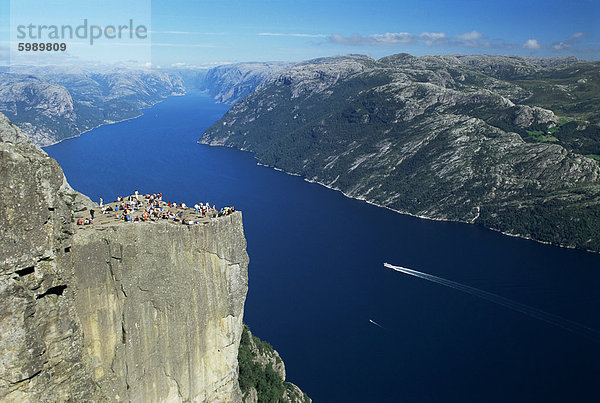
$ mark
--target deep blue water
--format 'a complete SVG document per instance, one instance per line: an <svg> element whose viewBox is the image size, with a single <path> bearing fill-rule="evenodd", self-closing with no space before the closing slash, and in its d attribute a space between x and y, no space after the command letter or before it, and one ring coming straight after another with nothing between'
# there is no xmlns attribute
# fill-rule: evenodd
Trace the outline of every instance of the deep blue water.
<svg viewBox="0 0 600 403"><path fill-rule="evenodd" d="M466 402L599 401L600 344L577 334L465 293L383 268L383 262L404 266L479 288L600 330L600 255L559 248L506 236L474 226L416 219L347 198L339 193L257 164L251 154L226 148L198 145L195 140L227 110L200 93L166 99L136 119L106 126L44 149L61 164L71 186L97 200L100 195L107 201L132 192L163 192L165 200L231 205L242 210L250 260L245 320L256 335L270 342L285 360L289 380L297 384L317 402Z"/></svg>

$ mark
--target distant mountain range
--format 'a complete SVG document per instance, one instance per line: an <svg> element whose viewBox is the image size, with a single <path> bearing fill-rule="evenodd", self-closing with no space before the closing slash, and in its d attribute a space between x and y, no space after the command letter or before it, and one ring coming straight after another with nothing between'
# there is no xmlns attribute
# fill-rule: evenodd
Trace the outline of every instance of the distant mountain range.
<svg viewBox="0 0 600 403"><path fill-rule="evenodd" d="M292 63L242 63L220 66L210 69L206 74L200 84L199 88L208 90L210 96L219 102L233 105L254 91L266 79L290 66Z"/></svg>
<svg viewBox="0 0 600 403"><path fill-rule="evenodd" d="M353 55L313 60L289 66L272 74L259 84L256 91L233 106L227 114L204 133L199 142L252 151L261 163L274 166L341 191L348 195L402 212L429 218L474 223L507 233L561 245L600 251L600 62L588 62L570 58L544 59L500 56L415 56L400 54L376 60L366 56Z"/></svg>
<svg viewBox="0 0 600 403"><path fill-rule="evenodd" d="M233 104L250 93L273 72L288 66L283 63L241 63L222 66L211 69L192 69L148 70L105 67L82 68L72 67L34 67L28 66L11 68L10 72L0 70L0 110L39 146L46 146L80 134L97 126L138 116L143 108L150 107L169 95L180 95L190 90L206 91L219 102Z"/></svg>
<svg viewBox="0 0 600 403"><path fill-rule="evenodd" d="M149 107L169 95L182 94L186 91L180 77L156 71L118 69L91 71L77 68L59 67L25 67L0 73L0 110L38 145L45 146L80 134L99 125L139 116L142 108Z"/></svg>

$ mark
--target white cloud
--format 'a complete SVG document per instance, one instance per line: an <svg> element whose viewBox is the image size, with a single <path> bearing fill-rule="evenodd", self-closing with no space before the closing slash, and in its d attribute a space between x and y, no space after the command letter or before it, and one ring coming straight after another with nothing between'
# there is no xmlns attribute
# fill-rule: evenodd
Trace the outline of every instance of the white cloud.
<svg viewBox="0 0 600 403"><path fill-rule="evenodd" d="M363 36L361 35L345 36L337 34L334 34L329 37L329 41L338 44L357 46L361 45L378 46L385 46L402 45L414 43L422 41L427 46L432 46L437 44L441 44L446 41L446 33L426 32L417 35L405 32L399 32L397 33L393 33L375 34Z"/></svg>
<svg viewBox="0 0 600 403"><path fill-rule="evenodd" d="M338 34L334 34L328 37L328 41L337 44L352 46L394 46L412 44L417 44L429 47L468 47L482 49L491 49L514 50L522 45L509 42L503 39L493 38L489 38L481 32L473 30L474 31L467 32L450 37L444 32L423 32L419 34L404 32L364 35L359 35L345 36ZM538 49L542 47L540 43L535 39L531 39L521 46L531 49Z"/></svg>
<svg viewBox="0 0 600 403"><path fill-rule="evenodd" d="M464 41L476 41L483 38L484 36L483 34L477 31L473 30L473 31L458 35L454 36L458 39Z"/></svg>
<svg viewBox="0 0 600 403"><path fill-rule="evenodd" d="M488 40L483 40L486 36L477 31L473 30L473 31L468 32L454 36L454 40L452 41L452 45L459 46L471 47L480 48L489 48L496 47Z"/></svg>
<svg viewBox="0 0 600 403"><path fill-rule="evenodd" d="M94 46L113 47L115 46L120 47L163 47L186 48L215 48L218 46L211 44L204 44L182 43L159 43L155 42L149 43L120 43L102 43L94 44Z"/></svg>
<svg viewBox="0 0 600 403"><path fill-rule="evenodd" d="M434 45L442 43L446 38L446 33L445 33L423 32L423 33L419 35L419 38L423 39L426 46L434 46Z"/></svg>
<svg viewBox="0 0 600 403"><path fill-rule="evenodd" d="M381 46L390 45L408 44L413 42L416 40L416 36L405 32L395 33L376 34L364 36L360 35L344 36L338 34L334 34L329 37L329 40L334 43L357 46L360 45L377 45Z"/></svg>
<svg viewBox="0 0 600 403"><path fill-rule="evenodd" d="M171 63L169 67L173 68L186 69L204 69L212 67L225 65L229 64L233 64L230 62L210 62L195 64L193 64L185 62L174 62L176 63Z"/></svg>
<svg viewBox="0 0 600 403"><path fill-rule="evenodd" d="M152 34L160 34L181 35L225 35L225 33L223 32L207 32L185 31L175 31L177 30L170 31L157 31L153 30L149 32Z"/></svg>
<svg viewBox="0 0 600 403"><path fill-rule="evenodd" d="M263 36L282 36L295 37L299 37L318 38L327 37L328 35L323 34L319 34L297 33L278 33L262 32L264 33L259 33L256 35Z"/></svg>
<svg viewBox="0 0 600 403"><path fill-rule="evenodd" d="M571 43L563 41L553 44L553 49L558 51L567 49L571 47Z"/></svg>
<svg viewBox="0 0 600 403"><path fill-rule="evenodd" d="M578 32L571 35L566 39L562 41L558 42L555 42L552 47L556 51L562 51L570 48L579 41L579 39L585 36L585 33L581 32Z"/></svg>
<svg viewBox="0 0 600 403"><path fill-rule="evenodd" d="M213 44L198 44L166 43L156 43L152 42L150 46L157 47L171 47L192 48L216 48L217 46Z"/></svg>
<svg viewBox="0 0 600 403"><path fill-rule="evenodd" d="M193 34L197 34L200 32L182 31L155 31L153 30L149 32L153 34L167 34L184 35Z"/></svg>
<svg viewBox="0 0 600 403"><path fill-rule="evenodd" d="M540 43L535 39L528 39L522 46L523 48L528 49L539 49L542 47Z"/></svg>

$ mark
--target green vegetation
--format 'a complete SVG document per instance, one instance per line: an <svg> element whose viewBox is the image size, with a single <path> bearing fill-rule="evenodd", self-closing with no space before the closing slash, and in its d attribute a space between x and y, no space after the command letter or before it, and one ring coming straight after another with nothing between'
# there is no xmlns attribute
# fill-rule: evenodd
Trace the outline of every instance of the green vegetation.
<svg viewBox="0 0 600 403"><path fill-rule="evenodd" d="M600 68L598 62L584 62L559 68L547 69L532 73L524 79L522 77L512 82L531 92L532 96L525 100L525 104L542 107L553 111L557 116L561 116L557 126L553 128L545 128L546 133L553 135L561 145L571 151L582 154L600 154L600 103ZM532 141L540 141L535 138L525 140Z"/></svg>
<svg viewBox="0 0 600 403"><path fill-rule="evenodd" d="M275 352L272 346L268 343L251 334L248 327L244 325L238 354L239 374L239 383L242 393L245 394L253 387L257 392L258 402L285 402L290 400L285 398L286 390L288 395L292 395L296 397L295 401L311 402L307 395L298 396L298 391L289 383L284 381L277 371L272 366L269 358L273 358L277 364L281 364L281 359Z"/></svg>
<svg viewBox="0 0 600 403"><path fill-rule="evenodd" d="M526 132L529 138L532 139L537 142L555 142L559 140L555 137L549 134L545 134L544 131L538 130L527 130Z"/></svg>
<svg viewBox="0 0 600 403"><path fill-rule="evenodd" d="M559 116L575 116L580 120L587 120L597 124L600 116L597 106L600 100L600 70L597 62L583 62L575 64L569 64L555 68L538 70L518 79L512 82L530 91L533 95L525 101L527 104L539 106L552 110Z"/></svg>
<svg viewBox="0 0 600 403"><path fill-rule="evenodd" d="M496 105L460 103L450 110L480 118L494 126L506 131L519 133L526 142L553 142L561 145L570 151L582 154L600 154L600 85L600 62L582 62L546 69L530 69L517 73L511 69L492 75L510 85L516 85L530 94L521 101L523 105L536 106L553 111L559 117L557 125L534 124L526 129L515 124L517 107L500 108ZM468 70L463 72L465 79L462 84L474 88L486 88L486 75Z"/></svg>
<svg viewBox="0 0 600 403"><path fill-rule="evenodd" d="M514 200L508 203L493 205L482 208L479 224L510 233L524 235L533 239L539 239L559 245L582 248L596 251L600 250L600 240L597 236L600 232L600 210L598 206L598 202L574 204L566 199L566 193L557 193L550 196L546 195L525 204L518 200ZM574 189L570 192L576 196L584 197L589 200L595 197L593 193L598 192L600 188L597 186L591 189Z"/></svg>
<svg viewBox="0 0 600 403"><path fill-rule="evenodd" d="M256 388L258 395L259 402L279 402L285 390L284 382L274 369L269 365L263 366L259 362L255 361L256 357L252 348L254 343L259 351L272 350L271 346L255 337L250 334L249 330L245 325L242 335L238 354L239 370L239 384L243 395L252 388ZM251 342L251 336L254 342Z"/></svg>

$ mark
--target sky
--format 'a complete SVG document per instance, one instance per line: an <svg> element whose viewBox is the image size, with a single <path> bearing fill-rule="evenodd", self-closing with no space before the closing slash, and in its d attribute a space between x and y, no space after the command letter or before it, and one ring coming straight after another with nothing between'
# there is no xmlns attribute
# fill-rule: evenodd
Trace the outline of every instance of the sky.
<svg viewBox="0 0 600 403"><path fill-rule="evenodd" d="M0 63L82 63L86 61L100 61L106 63L124 62L156 67L185 66L204 66L243 61L297 61L320 57L351 53L366 54L376 58L398 53L408 53L419 56L429 54L501 54L544 57L571 56L594 60L600 60L600 1L568 0L471 1L425 0L418 1L386 0L197 0L193 1L109 0L91 2L86 0L0 0ZM90 34L85 38L62 38L53 42L66 42L67 52L25 52L16 50L19 42L36 42L30 35L18 38L18 26L34 25L34 30L41 26L82 25L85 18L99 29L128 24L132 19L135 33L147 33L144 38L128 37L128 27L120 38L99 37L90 45Z"/></svg>

